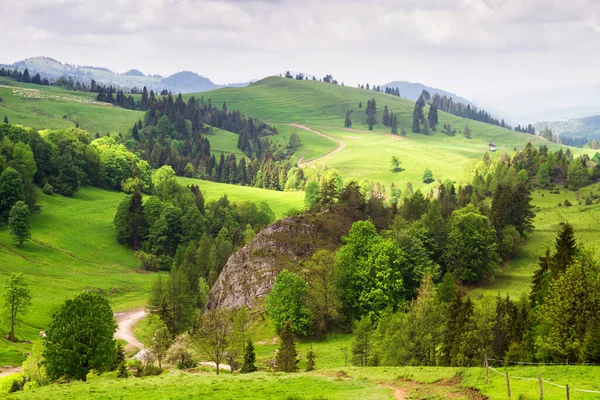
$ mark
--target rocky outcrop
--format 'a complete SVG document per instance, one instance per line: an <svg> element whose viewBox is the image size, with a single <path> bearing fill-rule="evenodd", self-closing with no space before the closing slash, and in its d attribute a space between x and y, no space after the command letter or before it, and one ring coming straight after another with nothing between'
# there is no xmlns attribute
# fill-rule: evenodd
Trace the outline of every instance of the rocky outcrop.
<svg viewBox="0 0 600 400"><path fill-rule="evenodd" d="M317 250L322 248L335 249L341 245L341 237L347 233L351 226L353 220L342 214L331 212L325 212L317 215L306 214L281 220L271 225L256 235L250 243L231 256L210 292L207 305L209 309L222 307L237 308L244 306L254 307L260 304L270 291L275 279L281 270L286 268L295 272L298 268L298 261L308 258Z"/></svg>

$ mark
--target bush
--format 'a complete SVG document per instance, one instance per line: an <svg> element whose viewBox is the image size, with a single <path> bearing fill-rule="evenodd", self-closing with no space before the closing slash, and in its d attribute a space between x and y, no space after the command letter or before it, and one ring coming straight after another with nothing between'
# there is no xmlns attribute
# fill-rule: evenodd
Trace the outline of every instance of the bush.
<svg viewBox="0 0 600 400"><path fill-rule="evenodd" d="M52 195L54 192L54 187L51 185L47 183L46 183L43 188L42 190L44 194L48 195Z"/></svg>
<svg viewBox="0 0 600 400"><path fill-rule="evenodd" d="M156 376L160 375L163 371L163 369L154 365L154 364L149 363L144 367L142 372L142 376Z"/></svg>
<svg viewBox="0 0 600 400"><path fill-rule="evenodd" d="M127 366L135 369L134 374L134 376L139 377L143 376L142 374L144 368L142 362L139 360L134 359L130 359L127 363Z"/></svg>
<svg viewBox="0 0 600 400"><path fill-rule="evenodd" d="M153 271L155 272L159 270L160 264L158 257L152 254L148 253L138 250L135 254L140 261L141 266L144 270L149 271Z"/></svg>
<svg viewBox="0 0 600 400"><path fill-rule="evenodd" d="M128 378L128 374L129 376L125 362L121 362L117 370L117 377L120 378Z"/></svg>
<svg viewBox="0 0 600 400"><path fill-rule="evenodd" d="M563 204L563 205L567 207L572 206L572 204L567 200L565 200Z"/></svg>

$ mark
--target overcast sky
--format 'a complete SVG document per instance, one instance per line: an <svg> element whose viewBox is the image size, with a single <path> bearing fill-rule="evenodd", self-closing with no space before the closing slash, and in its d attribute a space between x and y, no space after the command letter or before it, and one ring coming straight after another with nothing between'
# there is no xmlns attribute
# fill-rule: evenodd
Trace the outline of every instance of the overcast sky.
<svg viewBox="0 0 600 400"><path fill-rule="evenodd" d="M392 80L418 81L464 95L490 99L493 92L499 95L536 89L578 85L600 81L600 0L231 0L214 1L194 0L0 0L0 62L9 63L33 56L43 55L74 64L104 66L121 73L135 67L145 73L167 75L182 70L192 70L219 83L244 81L278 73L287 69L323 76L328 73L348 84L367 83L385 83Z"/></svg>

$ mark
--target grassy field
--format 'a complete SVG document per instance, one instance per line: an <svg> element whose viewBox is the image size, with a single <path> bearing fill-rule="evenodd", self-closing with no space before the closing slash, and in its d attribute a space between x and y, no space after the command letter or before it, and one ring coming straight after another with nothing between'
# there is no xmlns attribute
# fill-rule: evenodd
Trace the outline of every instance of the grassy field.
<svg viewBox="0 0 600 400"><path fill-rule="evenodd" d="M301 210L304 208L304 192L284 192L244 186L232 185L191 178L177 177L177 181L183 185L189 185L194 184L199 186L207 201L216 200L226 193L230 201L248 201L256 203L266 201L274 212L277 218L281 218L285 212L293 208Z"/></svg>
<svg viewBox="0 0 600 400"><path fill-rule="evenodd" d="M218 158L222 152L226 155L230 153L234 153L238 162L243 157L245 157L244 153L239 149L237 147L238 135L232 132L213 127L212 128L212 134L206 136L210 141L211 154L214 154L218 162Z"/></svg>
<svg viewBox="0 0 600 400"><path fill-rule="evenodd" d="M18 326L16 333L20 340L32 340L39 337L39 332L47 327L53 312L67 299L84 290L98 291L107 295L115 311L127 310L144 305L155 275L137 272L138 262L132 252L115 241L112 222L117 205L124 194L115 192L85 187L79 190L74 198L39 194L41 213L33 216L32 241L19 248L12 242L6 227L0 228L0 280L4 280L11 272L23 272L30 286L32 295L32 304L28 313L23 316L23 323ZM0 365L21 363L26 346L1 340L0 345ZM2 324L3 330L8 325Z"/></svg>
<svg viewBox="0 0 600 400"><path fill-rule="evenodd" d="M94 134L98 132L103 135L107 133L126 133L139 118L143 119L143 112L128 110L117 107L95 102L95 93L85 93L63 90L56 87L17 83L6 79L0 79L0 96L2 100L0 104L0 118L7 116L11 124L19 124L37 129L57 129L73 127L77 124L82 128ZM10 85L14 87L2 87Z"/></svg>
<svg viewBox="0 0 600 400"><path fill-rule="evenodd" d="M495 295L499 293L503 295L507 294L516 300L523 293L529 293L532 274L538 267L538 257L543 256L547 247L554 251L554 242L560 227L560 222L569 222L574 228L577 239L587 247L597 250L600 242L600 228L597 223L600 216L600 204L585 205L585 197L593 194L600 195L600 183L586 187L580 190L579 195L582 205L577 199L577 192L560 189L560 194L553 194L548 190L536 190L532 195L536 213L534 224L535 228L533 232L529 234L521 253L518 257L500 271L493 280L484 283L470 290L471 295L476 297L483 294ZM573 205L569 207L557 205L567 200Z"/></svg>
<svg viewBox="0 0 600 400"><path fill-rule="evenodd" d="M225 373L218 376L209 371L189 373L172 370L156 377L116 379L114 373L88 377L88 383L76 382L60 385L52 385L14 394L7 398L44 398L78 399L82 398L107 399L125 398L132 399L146 399L150 390L153 398L160 399L208 398L213 399L332 399L419 399L440 400L449 398L456 399L483 399L482 395L492 400L508 398L505 378L490 371L490 382L485 384L485 370L480 367L469 368L397 367L373 367L369 368L342 367L290 374L261 372L243 375ZM511 399L539 399L538 372L545 380L562 385L568 382L571 389L600 390L597 379L598 367L531 367L509 368L509 376L529 378L534 380L511 380ZM543 383L544 399L566 399L565 389ZM598 394L570 390L571 400L590 400L598 398ZM0 379L0 386L6 384Z"/></svg>
<svg viewBox="0 0 600 400"><path fill-rule="evenodd" d="M363 178L382 182L389 187L393 182L403 188L409 180L415 188L428 188L422 181L423 170L431 168L435 178L463 181L471 176L475 164L488 149L489 142L495 142L500 151L512 152L514 148L523 148L528 141L535 145L546 144L551 148L561 147L538 137L439 112L438 131L431 135L415 134L410 131L414 102L395 96L369 91L312 81L299 81L271 76L245 88L225 88L203 93L205 99L210 98L216 105L226 101L229 108L240 110L248 115L278 124L278 128L284 123L301 123L344 142L345 148L340 152L315 162L340 171L344 177ZM379 121L385 104L398 118L400 126L404 126L408 133L406 137L391 136L389 128L380 123L376 124L372 132L367 129L365 112L366 102L372 98L376 98ZM296 153L297 158L310 159L327 153L337 147L336 143L307 131L298 130L304 145ZM397 155L402 162L403 172L393 174L390 170L390 158ZM343 128L346 110L352 110L353 127L348 129ZM440 132L444 124L450 124L458 133L452 137ZM466 123L472 129L472 139L466 139L462 133ZM571 149L576 155L589 150ZM289 133L282 129L282 138ZM364 108L357 108L360 101Z"/></svg>

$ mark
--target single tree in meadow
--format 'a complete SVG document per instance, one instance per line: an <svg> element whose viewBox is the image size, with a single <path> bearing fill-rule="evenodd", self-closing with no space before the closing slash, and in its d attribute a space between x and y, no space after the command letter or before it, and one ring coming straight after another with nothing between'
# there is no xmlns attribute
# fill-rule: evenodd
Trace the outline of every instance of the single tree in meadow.
<svg viewBox="0 0 600 400"><path fill-rule="evenodd" d="M16 273L12 272L4 285L4 291L3 295L4 299L4 312L10 322L10 331L8 335L8 340L12 341L16 341L15 332L15 327L17 322L17 318L20 314L24 314L31 303L31 296L29 287L22 273Z"/></svg>
<svg viewBox="0 0 600 400"><path fill-rule="evenodd" d="M4 116L4 124L9 124L9 121L7 116Z"/></svg>
<svg viewBox="0 0 600 400"><path fill-rule="evenodd" d="M391 120L391 133L396 134L398 134L398 127L397 116L394 114L392 114L390 118Z"/></svg>
<svg viewBox="0 0 600 400"><path fill-rule="evenodd" d="M276 357L277 371L290 373L298 370L297 364L298 364L297 354L295 346L295 338L290 321L288 320L285 324L280 334L280 343L279 350Z"/></svg>
<svg viewBox="0 0 600 400"><path fill-rule="evenodd" d="M106 298L100 295L84 292L73 299L67 300L54 315L47 331L46 349L44 353L48 375L53 380L63 377L85 381L90 370L95 370L101 372L108 370L113 365L116 354L116 342L113 336L117 326L115 322L112 310Z"/></svg>
<svg viewBox="0 0 600 400"><path fill-rule="evenodd" d="M352 126L352 122L350 116L352 112L352 110L348 110L347 112L346 110L345 124L345 128L350 128Z"/></svg>
<svg viewBox="0 0 600 400"><path fill-rule="evenodd" d="M400 172L401 168L400 165L401 163L398 157L396 156L392 156L391 159L390 163L391 167L391 172Z"/></svg>
<svg viewBox="0 0 600 400"><path fill-rule="evenodd" d="M315 357L316 359L312 346L311 347L307 354L307 366L306 370L307 372L312 371L315 369L315 363L316 365Z"/></svg>
<svg viewBox="0 0 600 400"><path fill-rule="evenodd" d="M199 316L193 332L192 337L198 348L202 354L210 358L216 365L216 374L219 375L220 365L225 358L229 347L232 335L233 327L232 315L230 309L220 308L221 309L208 310Z"/></svg>
<svg viewBox="0 0 600 400"><path fill-rule="evenodd" d="M267 309L277 331L281 332L285 325L289 323L293 332L298 335L306 335L311 332L313 324L313 316L307 304L308 290L308 284L296 274L285 269L276 278L272 289L267 298Z"/></svg>
<svg viewBox="0 0 600 400"><path fill-rule="evenodd" d="M434 181L433 175L431 170L428 168L426 168L423 174L423 175L422 179L424 183L428 184Z"/></svg>
<svg viewBox="0 0 600 400"><path fill-rule="evenodd" d="M385 105L384 108L382 117L382 121L385 126L389 126L390 124L390 117L389 110L387 105Z"/></svg>
<svg viewBox="0 0 600 400"><path fill-rule="evenodd" d="M17 201L10 211L8 222L9 222L9 231L15 241L18 242L19 247L21 247L23 243L31 238L30 228L31 224L31 215L29 209L24 201Z"/></svg>
<svg viewBox="0 0 600 400"><path fill-rule="evenodd" d="M25 200L25 194L24 187L21 176L18 171L11 167L7 167L0 175L0 221L6 221L14 204L21 200Z"/></svg>
<svg viewBox="0 0 600 400"><path fill-rule="evenodd" d="M424 120L424 114L423 110L425 103L421 95L417 101L416 100L415 106L413 112L413 116L412 131L415 133L421 133L421 124Z"/></svg>
<svg viewBox="0 0 600 400"><path fill-rule="evenodd" d="M255 364L256 358L254 346L252 340L249 338L246 344L244 355L243 363L241 368L240 373L247 373L256 372L257 368Z"/></svg>
<svg viewBox="0 0 600 400"><path fill-rule="evenodd" d="M468 124L464 126L464 134L465 138L470 139L472 138L472 132Z"/></svg>
<svg viewBox="0 0 600 400"><path fill-rule="evenodd" d="M288 147L291 149L297 149L299 146L300 148L301 142L299 136L296 132L293 132L290 136Z"/></svg>

